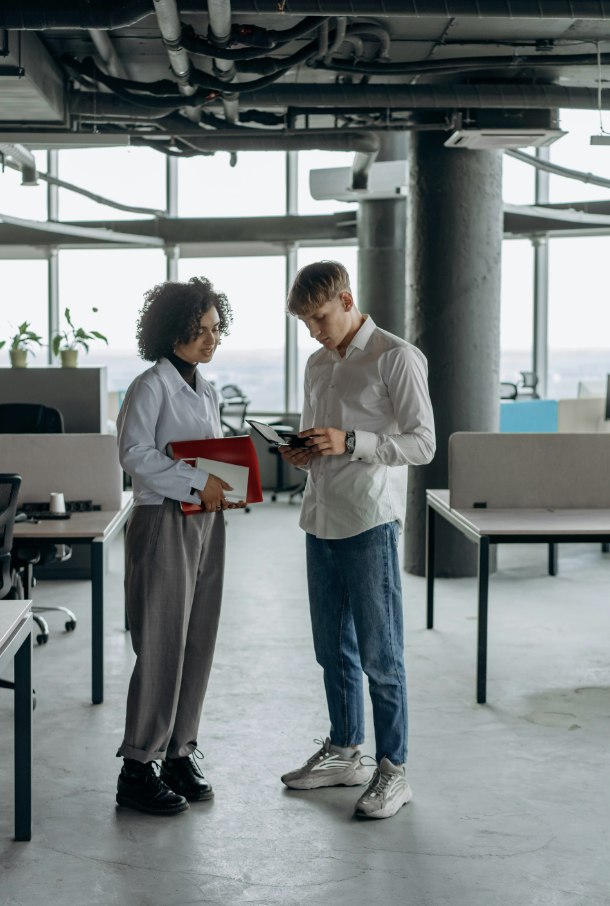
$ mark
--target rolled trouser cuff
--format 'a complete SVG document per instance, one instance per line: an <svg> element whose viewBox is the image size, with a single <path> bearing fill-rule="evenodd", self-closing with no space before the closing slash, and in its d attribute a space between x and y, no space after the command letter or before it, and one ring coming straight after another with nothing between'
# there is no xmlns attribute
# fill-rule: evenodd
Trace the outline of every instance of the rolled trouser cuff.
<svg viewBox="0 0 610 906"><path fill-rule="evenodd" d="M158 760L163 760L166 756L166 751L150 751L136 748L123 742L117 753L117 757L122 757L136 760L142 763L147 763Z"/></svg>

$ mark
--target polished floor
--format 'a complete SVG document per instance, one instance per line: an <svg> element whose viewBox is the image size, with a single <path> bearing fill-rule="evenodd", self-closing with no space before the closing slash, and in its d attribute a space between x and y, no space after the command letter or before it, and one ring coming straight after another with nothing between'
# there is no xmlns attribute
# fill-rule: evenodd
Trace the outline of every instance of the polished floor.
<svg viewBox="0 0 610 906"><path fill-rule="evenodd" d="M89 583L38 582L36 602L69 602L80 620L76 633L65 634L61 618L50 614L51 640L34 651L35 689L34 835L30 844L12 841L12 693L0 692L0 906L184 906L188 904L296 906L604 906L610 901L610 782L610 558L595 545L560 547L560 576L548 578L544 547L503 547L491 585L488 705L477 706L474 699L476 604L474 579L437 582L437 629L424 629L424 581L403 576L411 721L409 775L415 798L392 820L372 822L355 818L351 812L359 790L344 788L306 792L287 791L278 780L281 772L299 765L328 731L321 672L313 658L305 588L303 535L297 527L298 509L280 501L230 515L225 602L217 650L199 741L217 798L174 818L149 817L115 807L114 796L126 692L133 656L122 622L122 553L120 543L113 546L107 592L105 704L89 704ZM373 752L369 710L366 752Z"/></svg>

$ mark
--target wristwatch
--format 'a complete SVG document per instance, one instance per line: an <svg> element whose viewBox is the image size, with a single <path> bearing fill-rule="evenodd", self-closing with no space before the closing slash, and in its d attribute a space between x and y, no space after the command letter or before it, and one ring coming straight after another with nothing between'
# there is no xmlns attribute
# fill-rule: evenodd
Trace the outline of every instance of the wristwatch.
<svg viewBox="0 0 610 906"><path fill-rule="evenodd" d="M355 431L348 431L346 434L346 442L345 440L346 447L346 451L350 456L354 453L356 442Z"/></svg>

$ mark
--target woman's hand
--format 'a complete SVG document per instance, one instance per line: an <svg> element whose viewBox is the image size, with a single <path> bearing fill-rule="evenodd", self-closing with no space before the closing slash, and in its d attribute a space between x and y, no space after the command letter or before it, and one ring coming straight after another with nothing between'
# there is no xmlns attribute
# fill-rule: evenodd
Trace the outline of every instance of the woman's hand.
<svg viewBox="0 0 610 906"><path fill-rule="evenodd" d="M198 490L198 494L201 500L206 512L211 513L226 509L232 506L225 498L224 493L225 490L231 491L233 488L219 478L210 474L203 490Z"/></svg>

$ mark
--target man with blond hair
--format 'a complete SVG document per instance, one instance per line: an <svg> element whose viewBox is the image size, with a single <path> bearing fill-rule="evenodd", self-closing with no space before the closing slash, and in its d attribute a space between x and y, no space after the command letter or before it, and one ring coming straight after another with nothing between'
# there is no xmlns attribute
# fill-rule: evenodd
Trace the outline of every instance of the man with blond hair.
<svg viewBox="0 0 610 906"><path fill-rule="evenodd" d="M381 329L355 306L347 270L338 262L323 260L300 269L288 295L288 313L299 318L322 347L308 359L305 374L304 404L299 437L306 438L306 448L282 448L283 459L309 471L299 525L306 533L308 587L316 659L323 669L331 729L325 743L302 767L283 775L282 780L290 788L307 789L339 785L357 786L369 781L369 773L361 762L359 747L365 740L362 671L368 675L376 741L375 770L366 790L356 803L356 813L375 818L392 817L412 796L406 777L407 741L407 698L403 651L402 591L397 545L406 507L407 465L429 464L435 452L433 417L427 384L427 361L421 352L404 340Z"/></svg>

